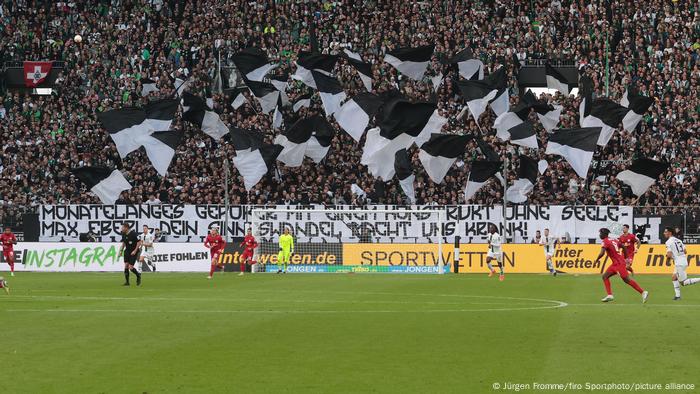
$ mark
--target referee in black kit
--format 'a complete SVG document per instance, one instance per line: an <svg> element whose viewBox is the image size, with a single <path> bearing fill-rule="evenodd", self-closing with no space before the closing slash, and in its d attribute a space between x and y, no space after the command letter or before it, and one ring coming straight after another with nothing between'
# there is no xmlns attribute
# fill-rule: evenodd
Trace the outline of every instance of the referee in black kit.
<svg viewBox="0 0 700 394"><path fill-rule="evenodd" d="M124 223L121 228L122 236L122 245L121 243L119 254L124 253L124 271L125 281L124 286L130 286L129 277L129 271L133 272L137 278L137 286L141 284L141 274L136 270L134 266L138 258L139 244L140 242L135 230L130 229L129 223Z"/></svg>

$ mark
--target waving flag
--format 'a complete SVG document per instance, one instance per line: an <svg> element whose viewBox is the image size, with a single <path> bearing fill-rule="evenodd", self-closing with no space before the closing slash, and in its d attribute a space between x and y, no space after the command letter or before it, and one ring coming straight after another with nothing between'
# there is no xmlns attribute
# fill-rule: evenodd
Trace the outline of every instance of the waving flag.
<svg viewBox="0 0 700 394"><path fill-rule="evenodd" d="M414 186L415 176L413 173L413 166L405 148L400 150L395 153L394 167L396 175L399 180L399 183L406 196L412 204L416 204L415 190Z"/></svg>
<svg viewBox="0 0 700 394"><path fill-rule="evenodd" d="M403 74L415 80L420 80L422 79L429 64L434 51L434 45L427 45L427 46L400 48L387 52L385 56L384 61L390 64Z"/></svg>
<svg viewBox="0 0 700 394"><path fill-rule="evenodd" d="M545 153L559 155L565 158L580 177L586 178L601 132L601 127L589 127L591 128L571 129L558 129L549 139Z"/></svg>
<svg viewBox="0 0 700 394"><path fill-rule="evenodd" d="M125 108L106 111L96 114L104 128L107 130L115 144L118 152L121 158L125 158L128 154L140 148L141 144L141 138L157 131L164 131L169 130L178 107L178 101L174 99L163 99L154 101L141 108Z"/></svg>
<svg viewBox="0 0 700 394"><path fill-rule="evenodd" d="M30 61L24 61L23 64L25 87L35 87L39 85L44 82L49 75L52 68L52 62Z"/></svg>
<svg viewBox="0 0 700 394"><path fill-rule="evenodd" d="M343 104L337 112L333 115L340 126L344 130L357 141L359 142L363 135L370 121L375 115L379 108L382 104L382 100L377 96L371 93L366 92L357 95Z"/></svg>
<svg viewBox="0 0 700 394"><path fill-rule="evenodd" d="M629 169L622 171L617 175L617 179L630 186L634 194L638 196L642 195L658 180L659 176L667 171L669 167L669 163L664 163L645 158L641 158L633 162Z"/></svg>
<svg viewBox="0 0 700 394"><path fill-rule="evenodd" d="M89 190L97 196L103 204L112 205L117 201L122 191L129 190L133 187L119 170L115 169L114 170L102 167L80 167L82 168L72 169L71 173L89 188Z"/></svg>
<svg viewBox="0 0 700 394"><path fill-rule="evenodd" d="M471 137L466 135L442 134L432 134L429 140L421 146L419 153L419 158L427 173L433 182L440 184L451 167L459 157L464 155L467 143L471 140Z"/></svg>

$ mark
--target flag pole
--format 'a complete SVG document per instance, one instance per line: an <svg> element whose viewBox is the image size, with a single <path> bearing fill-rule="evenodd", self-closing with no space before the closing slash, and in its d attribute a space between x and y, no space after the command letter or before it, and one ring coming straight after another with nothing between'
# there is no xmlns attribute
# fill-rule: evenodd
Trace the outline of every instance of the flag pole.
<svg viewBox="0 0 700 394"><path fill-rule="evenodd" d="M230 205L229 198L229 161L226 157L224 160L225 184L225 197L224 195L225 201L225 205L224 228L225 240L228 244L229 240L229 230L228 232L229 212Z"/></svg>
<svg viewBox="0 0 700 394"><path fill-rule="evenodd" d="M606 96L609 97L609 53L608 34L608 30L606 25L605 42L606 61L605 72L605 84Z"/></svg>

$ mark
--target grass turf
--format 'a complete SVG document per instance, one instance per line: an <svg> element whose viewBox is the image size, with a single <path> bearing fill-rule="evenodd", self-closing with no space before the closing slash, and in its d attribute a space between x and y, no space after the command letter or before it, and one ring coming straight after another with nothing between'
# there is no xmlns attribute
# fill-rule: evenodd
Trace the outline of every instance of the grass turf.
<svg viewBox="0 0 700 394"><path fill-rule="evenodd" d="M218 275L210 282L201 274L145 274L143 287L121 287L121 274L67 274L21 273L10 279L11 296L0 295L2 393L59 393L378 392L424 393L431 392L489 393L494 382L505 383L684 383L700 384L695 368L697 357L694 343L700 317L700 286L684 288L683 301L675 304L669 277L638 276L640 284L652 292L648 305L641 305L640 296L617 278L612 279L617 301L602 305L603 286L598 276L510 275L503 284L484 275L295 274Z"/></svg>

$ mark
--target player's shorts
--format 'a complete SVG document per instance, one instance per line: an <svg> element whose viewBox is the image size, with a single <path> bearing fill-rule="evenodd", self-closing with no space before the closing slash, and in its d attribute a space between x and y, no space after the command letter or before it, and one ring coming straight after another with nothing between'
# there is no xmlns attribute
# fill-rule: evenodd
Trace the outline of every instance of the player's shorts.
<svg viewBox="0 0 700 394"><path fill-rule="evenodd" d="M613 264L607 268L605 272L608 273L616 274L620 275L621 278L626 278L629 276L629 272L627 270L626 264Z"/></svg>
<svg viewBox="0 0 700 394"><path fill-rule="evenodd" d="M138 258L138 251L136 254L132 255L131 252L124 251L124 263L131 265L134 265L136 262Z"/></svg>
<svg viewBox="0 0 700 394"><path fill-rule="evenodd" d="M674 273L675 273L677 277L679 282L685 281L687 278L687 274L686 269L687 271L687 265L675 265Z"/></svg>
<svg viewBox="0 0 700 394"><path fill-rule="evenodd" d="M254 256L254 252L255 251L246 249L242 254L241 257L241 262L245 262L249 259L252 259Z"/></svg>
<svg viewBox="0 0 700 394"><path fill-rule="evenodd" d="M219 261L222 251L211 251L211 264L214 265L219 264Z"/></svg>
<svg viewBox="0 0 700 394"><path fill-rule="evenodd" d="M5 262L10 261L14 261L14 251L12 250L3 250L3 258Z"/></svg>
<svg viewBox="0 0 700 394"><path fill-rule="evenodd" d="M278 254L278 261L281 263L287 262L288 263L290 262L291 252L289 251L280 250Z"/></svg>
<svg viewBox="0 0 700 394"><path fill-rule="evenodd" d="M6 288L7 286L7 282L4 280L0 280L0 288Z"/></svg>
<svg viewBox="0 0 700 394"><path fill-rule="evenodd" d="M502 252L498 252L488 251L487 253L487 257L489 258L493 258L500 262L501 261L503 257L503 253Z"/></svg>

